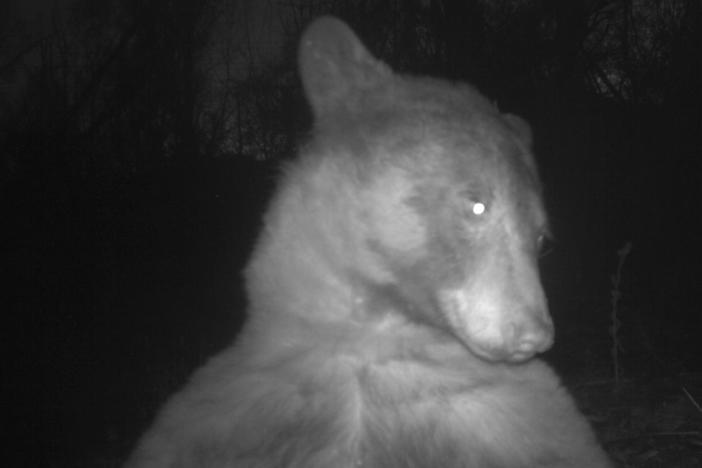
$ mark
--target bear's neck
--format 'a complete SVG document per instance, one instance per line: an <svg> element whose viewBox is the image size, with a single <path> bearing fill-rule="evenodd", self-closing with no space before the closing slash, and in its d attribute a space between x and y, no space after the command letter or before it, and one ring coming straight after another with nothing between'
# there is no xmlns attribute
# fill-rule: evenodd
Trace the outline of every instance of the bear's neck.
<svg viewBox="0 0 702 468"><path fill-rule="evenodd" d="M411 340L423 339L435 332L426 327L413 324L398 310L392 298L388 300L383 290L393 286L386 282L389 277L372 261L359 220L364 218L355 208L362 205L358 188L349 186L348 175L333 167L319 167L315 170L288 174L287 182L270 207L259 242L246 272L249 300L249 323L246 330L250 340L268 342L279 340L294 346L313 346L317 349L325 349L325 344L339 350L345 346L364 346L381 354L395 353ZM375 348L374 340L381 344L379 350Z"/></svg>
<svg viewBox="0 0 702 468"><path fill-rule="evenodd" d="M363 248L361 234L354 224L354 191L349 185L348 176L334 177L341 170L332 164L321 164L314 166L310 164L288 174L282 189L271 205L264 221L264 229L246 273L251 315L276 315L275 320L293 317L310 320L316 323L347 323L356 306L364 300L364 293L358 284L356 258Z"/></svg>

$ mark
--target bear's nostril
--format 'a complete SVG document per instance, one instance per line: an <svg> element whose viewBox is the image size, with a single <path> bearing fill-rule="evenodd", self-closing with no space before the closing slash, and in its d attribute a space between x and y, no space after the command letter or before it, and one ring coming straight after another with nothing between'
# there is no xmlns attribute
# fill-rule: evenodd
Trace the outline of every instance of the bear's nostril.
<svg viewBox="0 0 702 468"><path fill-rule="evenodd" d="M536 321L527 325L517 326L513 327L513 337L511 349L512 358L518 360L522 360L532 356L537 353L545 351L551 347L553 343L553 329L550 323L544 323L540 321Z"/></svg>

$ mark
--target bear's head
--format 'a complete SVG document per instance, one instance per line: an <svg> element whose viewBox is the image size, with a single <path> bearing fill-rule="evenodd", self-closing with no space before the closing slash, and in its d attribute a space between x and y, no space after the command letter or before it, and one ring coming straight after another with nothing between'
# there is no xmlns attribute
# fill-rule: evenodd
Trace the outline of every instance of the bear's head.
<svg viewBox="0 0 702 468"><path fill-rule="evenodd" d="M330 174L329 203L337 212L333 221L324 221L331 255L346 257L339 267L365 289L367 297L383 297L382 304L361 309L367 313L399 312L409 319L448 332L479 356L487 360L522 361L552 345L553 329L538 271L538 253L548 230L538 174L530 151L531 137L528 125L517 117L502 114L471 86L398 75L373 57L344 23L325 17L313 23L302 38L299 57L303 84L315 117L314 135L305 152L315 155L315 164L332 167L320 173Z"/></svg>

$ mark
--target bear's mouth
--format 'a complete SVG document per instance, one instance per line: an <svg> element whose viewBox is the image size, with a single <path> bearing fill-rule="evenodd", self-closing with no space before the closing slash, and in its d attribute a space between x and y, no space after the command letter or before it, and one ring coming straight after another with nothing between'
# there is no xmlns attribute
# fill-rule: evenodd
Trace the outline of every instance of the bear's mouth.
<svg viewBox="0 0 702 468"><path fill-rule="evenodd" d="M451 333L455 336L474 354L483 359L494 362L504 361L514 363L523 362L551 347L553 343L553 325L547 313L524 305L504 304L497 300L493 300L489 292L476 293L465 289L455 289L440 292L438 296L439 306Z"/></svg>

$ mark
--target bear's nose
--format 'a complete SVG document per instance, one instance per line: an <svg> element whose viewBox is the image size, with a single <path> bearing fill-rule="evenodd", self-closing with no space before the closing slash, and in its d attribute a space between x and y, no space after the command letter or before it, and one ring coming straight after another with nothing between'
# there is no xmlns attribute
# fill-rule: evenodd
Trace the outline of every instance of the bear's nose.
<svg viewBox="0 0 702 468"><path fill-rule="evenodd" d="M512 324L508 333L510 335L506 341L508 344L508 360L515 362L523 361L538 353L545 351L551 347L553 343L554 331L552 320L549 317L545 318L535 318L524 321L518 324Z"/></svg>

